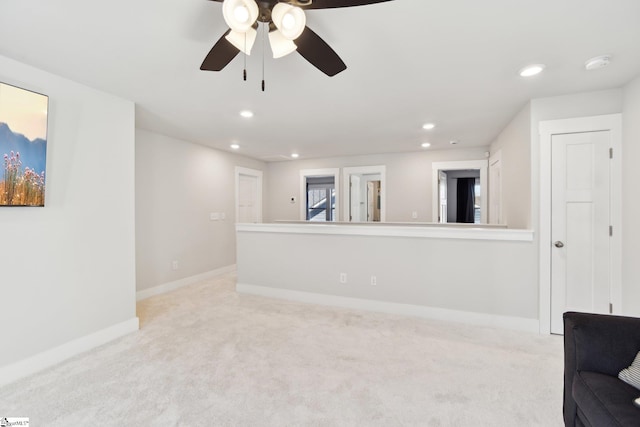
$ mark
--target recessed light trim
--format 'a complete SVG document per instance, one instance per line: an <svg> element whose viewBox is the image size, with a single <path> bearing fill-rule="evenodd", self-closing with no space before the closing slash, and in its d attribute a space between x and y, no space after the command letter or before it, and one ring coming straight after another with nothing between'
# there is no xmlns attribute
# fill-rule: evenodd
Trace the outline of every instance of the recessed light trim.
<svg viewBox="0 0 640 427"><path fill-rule="evenodd" d="M532 77L541 73L546 67L544 64L532 64L523 68L519 71L519 75L522 77Z"/></svg>
<svg viewBox="0 0 640 427"><path fill-rule="evenodd" d="M240 112L240 115L245 118L251 118L255 115L254 114L252 111L248 110L244 110Z"/></svg>
<svg viewBox="0 0 640 427"><path fill-rule="evenodd" d="M421 146L423 148L428 148L432 145L430 143L426 142L424 143L422 143Z"/></svg>
<svg viewBox="0 0 640 427"><path fill-rule="evenodd" d="M431 130L435 128L435 124L433 123L427 123L422 126L422 128L425 130Z"/></svg>
<svg viewBox="0 0 640 427"><path fill-rule="evenodd" d="M449 143L452 145L457 145L459 142L459 140L451 140Z"/></svg>
<svg viewBox="0 0 640 427"><path fill-rule="evenodd" d="M611 61L611 55L603 55L596 57L592 58L585 62L585 69L588 71L599 69L605 67L609 65Z"/></svg>
<svg viewBox="0 0 640 427"><path fill-rule="evenodd" d="M231 148L234 150L238 150L240 147L240 145L238 144L231 144L230 147Z"/></svg>

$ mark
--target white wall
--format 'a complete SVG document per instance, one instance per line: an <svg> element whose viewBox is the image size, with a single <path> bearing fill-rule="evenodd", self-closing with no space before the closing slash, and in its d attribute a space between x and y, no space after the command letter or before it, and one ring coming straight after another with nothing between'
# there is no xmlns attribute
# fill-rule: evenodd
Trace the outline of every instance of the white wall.
<svg viewBox="0 0 640 427"><path fill-rule="evenodd" d="M490 149L492 155L501 150L502 208L503 223L507 224L510 228L531 229L531 106L528 102L525 107L520 111L516 115L491 144Z"/></svg>
<svg viewBox="0 0 640 427"><path fill-rule="evenodd" d="M640 162L640 76L623 88L623 137L622 160L623 166L622 187L623 207L622 211L623 221L622 249L623 253L622 268L623 314L640 317L640 265L638 261L640 257L640 200L639 196L640 170L638 166Z"/></svg>
<svg viewBox="0 0 640 427"><path fill-rule="evenodd" d="M150 132L136 129L136 239L137 290L140 291L235 264L235 166L263 170L267 167L263 162ZM226 214L226 220L210 221L209 215L214 212ZM176 259L180 265L177 270L172 270L172 263Z"/></svg>
<svg viewBox="0 0 640 427"><path fill-rule="evenodd" d="M0 81L49 95L46 195L46 206L42 208L0 208L0 299L2 303L0 333L3 350L0 354L0 368L127 321L137 324L135 309L135 271L134 188L134 104L129 102L0 56Z"/></svg>
<svg viewBox="0 0 640 427"><path fill-rule="evenodd" d="M266 221L287 220L299 220L300 204L305 202L299 199L300 189L299 170L304 169L339 168L363 166L386 165L386 222L432 222L432 162L467 160L486 160L485 154L487 147L478 148L427 151L416 153L403 153L316 159L269 163L267 167L269 179L267 195L269 200ZM340 193L340 209L345 209L345 195ZM293 195L298 200L294 205L289 202ZM418 213L418 219L411 218L414 211ZM342 180L338 185L342 193ZM343 217L340 211L339 218Z"/></svg>

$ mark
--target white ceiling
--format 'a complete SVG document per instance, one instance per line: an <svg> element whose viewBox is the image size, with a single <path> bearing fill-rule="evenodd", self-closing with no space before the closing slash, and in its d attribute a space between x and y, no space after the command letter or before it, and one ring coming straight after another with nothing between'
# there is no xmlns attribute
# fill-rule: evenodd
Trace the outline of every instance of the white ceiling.
<svg viewBox="0 0 640 427"><path fill-rule="evenodd" d="M243 58L241 54L221 72L201 72L198 67L214 43L226 31L220 3L206 0L1 0L0 5L0 54L136 102L136 127L229 151L232 141L241 145L240 153L263 160L279 160L295 151L303 158L375 153L419 151L421 142L432 142L432 149L450 148L449 140L459 139L457 147L486 146L530 98L620 87L640 74L640 0L400 0L360 7L307 11L307 24L336 50L349 68L331 79L317 70L296 53L280 59L265 58L266 92L261 92L262 49L258 41L248 61L249 81L242 81ZM614 63L606 68L586 73L583 66L587 58L611 53ZM518 70L529 63L543 63L548 66L543 74L527 81L517 75ZM238 113L245 108L255 112L255 118L243 119ZM437 128L427 132L420 127L427 122L436 122Z"/></svg>

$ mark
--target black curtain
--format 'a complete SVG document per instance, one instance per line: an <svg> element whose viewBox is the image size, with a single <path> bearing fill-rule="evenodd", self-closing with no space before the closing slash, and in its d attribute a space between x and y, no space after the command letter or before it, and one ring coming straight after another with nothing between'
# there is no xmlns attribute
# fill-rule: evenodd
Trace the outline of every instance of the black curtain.
<svg viewBox="0 0 640 427"><path fill-rule="evenodd" d="M475 215L474 211L475 191L474 192L476 178L457 178L457 209L456 222L461 223L474 223Z"/></svg>

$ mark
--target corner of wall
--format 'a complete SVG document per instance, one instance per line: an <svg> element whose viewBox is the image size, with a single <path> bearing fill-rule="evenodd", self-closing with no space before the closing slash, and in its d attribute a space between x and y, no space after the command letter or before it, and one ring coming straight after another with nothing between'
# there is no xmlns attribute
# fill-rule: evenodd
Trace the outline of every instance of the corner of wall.
<svg viewBox="0 0 640 427"><path fill-rule="evenodd" d="M138 293L154 291L224 267L235 264L236 166L264 171L268 168L265 162L192 142L178 139L150 131L137 129L135 145L136 233L136 289Z"/></svg>
<svg viewBox="0 0 640 427"><path fill-rule="evenodd" d="M636 261L640 256L640 209L640 201L637 196L638 188L636 183L640 181L640 172L637 166L640 161L640 110L640 75L623 87L623 112L622 159L622 226L623 230L622 239L622 283L623 303L622 312L626 315L640 317L640 279L640 266Z"/></svg>

